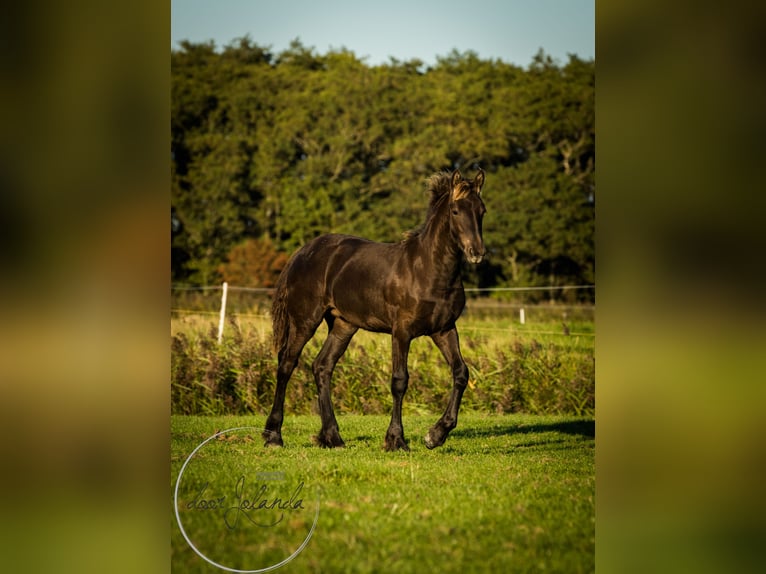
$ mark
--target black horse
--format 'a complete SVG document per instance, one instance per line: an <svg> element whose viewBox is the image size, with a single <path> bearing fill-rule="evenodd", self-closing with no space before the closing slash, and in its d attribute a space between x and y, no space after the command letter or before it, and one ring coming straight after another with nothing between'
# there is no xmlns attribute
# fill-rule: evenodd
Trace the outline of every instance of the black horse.
<svg viewBox="0 0 766 574"><path fill-rule="evenodd" d="M485 254L482 232L482 220L486 209L480 196L486 174L480 168L474 180L464 179L459 172L434 174L427 183L431 194L426 223L397 244L384 244L346 235L328 234L313 239L294 254L278 279L272 307L274 345L278 355L277 383L273 407L262 433L267 445L283 446L281 431L286 387L303 349L323 320L328 324L328 336L312 367L318 391L322 427L315 440L322 447L344 447L332 406L330 383L333 369L358 329L391 334L393 364L391 386L393 401L392 417L385 439L385 450L408 449L402 427L402 401L408 386L408 354L411 340L429 334L452 370L453 388L446 410L424 438L428 449L442 445L457 422L458 411L469 373L460 351L456 322L466 303L460 272L462 254L471 263L479 263Z"/></svg>

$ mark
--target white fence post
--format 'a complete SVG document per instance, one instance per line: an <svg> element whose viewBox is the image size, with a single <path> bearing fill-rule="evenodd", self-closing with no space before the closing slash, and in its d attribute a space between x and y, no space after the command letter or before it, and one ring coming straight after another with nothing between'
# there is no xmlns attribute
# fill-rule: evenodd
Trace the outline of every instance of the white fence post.
<svg viewBox="0 0 766 574"><path fill-rule="evenodd" d="M519 318L520 324L524 325L525 323L525 310L522 306L519 311Z"/></svg>
<svg viewBox="0 0 766 574"><path fill-rule="evenodd" d="M227 297L228 283L224 282L222 285L222 296L220 314L218 334L218 340L219 345L222 341L223 331L224 330L225 318L226 303Z"/></svg>

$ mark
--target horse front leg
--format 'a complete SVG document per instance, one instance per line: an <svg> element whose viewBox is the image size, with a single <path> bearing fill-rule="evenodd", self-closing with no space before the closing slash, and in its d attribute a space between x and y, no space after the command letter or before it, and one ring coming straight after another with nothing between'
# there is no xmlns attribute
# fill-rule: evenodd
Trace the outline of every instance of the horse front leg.
<svg viewBox="0 0 766 574"><path fill-rule="evenodd" d="M408 371L407 364L410 341L408 337L398 337L395 333L392 338L392 369L391 390L393 398L393 404L391 421L385 437L385 450L390 451L401 449L409 451L409 448L404 437L402 419L402 405L404 396L408 387Z"/></svg>
<svg viewBox="0 0 766 574"><path fill-rule="evenodd" d="M459 347L459 340L457 331L454 327L450 330L431 335L432 339L443 355L451 369L453 378L453 388L445 412L424 437L425 446L430 449L443 445L448 435L457 425L458 413L463 394L468 382L469 372L466 364L462 357Z"/></svg>

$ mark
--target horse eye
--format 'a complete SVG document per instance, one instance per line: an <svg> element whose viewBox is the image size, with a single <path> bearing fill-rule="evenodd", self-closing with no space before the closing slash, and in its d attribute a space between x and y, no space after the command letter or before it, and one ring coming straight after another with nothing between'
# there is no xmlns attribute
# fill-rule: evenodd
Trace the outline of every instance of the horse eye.
<svg viewBox="0 0 766 574"><path fill-rule="evenodd" d="M458 215L459 211L456 208L452 210L452 214L454 215Z"/></svg>

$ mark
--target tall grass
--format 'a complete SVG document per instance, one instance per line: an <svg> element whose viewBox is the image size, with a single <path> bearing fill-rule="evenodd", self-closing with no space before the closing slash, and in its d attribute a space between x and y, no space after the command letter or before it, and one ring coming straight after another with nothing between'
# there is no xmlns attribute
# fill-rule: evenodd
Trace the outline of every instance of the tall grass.
<svg viewBox="0 0 766 574"><path fill-rule="evenodd" d="M462 410L480 412L577 415L592 415L595 408L594 324L591 318L570 314L562 325L562 314L538 315L535 320L519 326L512 314L484 309L467 314L458 323L463 353L470 370L470 382L464 396ZM173 413L214 415L265 414L270 409L275 385L276 360L270 344L271 328L267 315L235 316L228 320L222 344L217 343L216 316L189 314L171 319L171 392ZM389 336L359 332L336 367L332 381L334 405L338 413L381 414L390 412L391 341ZM450 372L437 349L427 337L412 342L409 360L410 383L404 405L405 414L431 414L443 411L452 388ZM326 336L326 328L321 326L316 335L307 345L287 390L286 411L291 414L317 413L316 391L310 367Z"/></svg>

